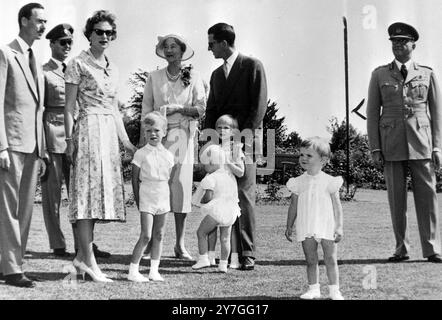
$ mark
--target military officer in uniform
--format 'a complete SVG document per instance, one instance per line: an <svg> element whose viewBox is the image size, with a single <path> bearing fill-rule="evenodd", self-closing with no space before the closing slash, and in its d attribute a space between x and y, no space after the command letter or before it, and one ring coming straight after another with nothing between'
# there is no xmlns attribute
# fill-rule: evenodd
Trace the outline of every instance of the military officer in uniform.
<svg viewBox="0 0 442 320"><path fill-rule="evenodd" d="M42 193L42 205L45 224L49 239L50 247L56 256L67 256L65 239L62 231L60 227L60 207L63 176L67 187L69 186L69 166L66 160L65 152L66 148L64 124L65 88L64 71L66 67L65 61L71 51L74 29L68 24L60 24L50 30L46 36L50 41L52 56L48 62L43 65L43 69L45 77L45 109L43 121L46 136L47 150L50 154L50 163L48 163L46 175L41 179Z"/></svg>
<svg viewBox="0 0 442 320"><path fill-rule="evenodd" d="M52 57L43 67L45 78L45 110L43 118L43 123L46 136L47 150L50 155L46 173L41 182L42 190L42 203L44 219L49 239L50 247L55 255L63 257L69 255L66 251L66 244L64 236L60 226L60 207L63 176L68 190L69 186L69 176L70 172L68 163L65 155L66 147L64 121L65 93L65 81L64 74L66 66L65 62L72 48L74 31L72 26L66 23L55 26L45 37L50 41ZM93 246L96 257L108 258L110 253L98 250L97 245ZM75 244L75 248L78 248L76 238L76 226L73 224L73 231Z"/></svg>
<svg viewBox="0 0 442 320"><path fill-rule="evenodd" d="M395 59L392 63L379 67L373 71L369 87L367 110L367 129L370 148L374 162L378 165L383 165L394 233L396 241L396 251L388 261L397 262L409 259L409 242L407 234L407 187L406 178L408 168L411 174L413 190L423 256L430 262L441 263L441 244L438 215L438 206L435 188L436 184L435 171L440 168L442 160L442 108L440 91L433 70L429 67L420 65L412 60L412 53L420 36L414 27L404 23L394 23L388 29Z"/></svg>

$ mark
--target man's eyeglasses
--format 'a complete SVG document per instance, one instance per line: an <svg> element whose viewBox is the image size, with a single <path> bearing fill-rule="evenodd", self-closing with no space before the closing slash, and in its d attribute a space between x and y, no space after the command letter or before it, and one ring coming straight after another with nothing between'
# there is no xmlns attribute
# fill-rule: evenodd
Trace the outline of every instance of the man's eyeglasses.
<svg viewBox="0 0 442 320"><path fill-rule="evenodd" d="M107 37L115 36L116 32L115 30L107 30L97 29L92 30L99 36L103 36L103 34L106 34Z"/></svg>
<svg viewBox="0 0 442 320"><path fill-rule="evenodd" d="M60 41L59 39L59 44L62 46L70 45L71 46L73 42L71 39L61 39Z"/></svg>

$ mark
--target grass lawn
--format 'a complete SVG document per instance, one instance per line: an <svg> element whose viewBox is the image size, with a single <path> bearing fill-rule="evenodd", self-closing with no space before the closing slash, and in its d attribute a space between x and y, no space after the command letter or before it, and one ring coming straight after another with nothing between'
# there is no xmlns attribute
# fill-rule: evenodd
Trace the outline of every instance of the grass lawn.
<svg viewBox="0 0 442 320"><path fill-rule="evenodd" d="M226 274L217 273L215 267L196 271L191 269L192 262L173 259L174 231L173 216L169 214L160 271L166 280L162 283L135 284L126 280L130 256L139 234L139 216L136 207L127 207L127 223L97 224L95 234L95 241L101 249L112 252L111 259L99 259L101 269L113 278L115 282L105 284L81 281L69 282L70 259L55 258L50 252L40 204L35 204L24 269L28 274L39 277L42 281L36 283L35 289L22 289L9 286L0 281L0 299L179 299L297 299L307 288L303 253L299 243L289 243L284 236L287 206L261 205L257 207L257 257L255 270L250 272L231 270ZM354 202L344 202L344 238L338 252L342 293L348 299L442 299L442 265L429 263L422 259L412 194L409 195L409 235L412 247L409 261L397 264L387 263L386 259L393 253L394 241L388 208L386 191L358 190ZM189 215L187 227L187 249L197 258L197 241L195 233L200 220L198 212ZM68 207L63 207L62 227L68 242L68 251L73 252L72 232L66 217ZM364 289L363 282L368 275L364 272L368 265L377 275L377 289ZM324 297L328 292L324 265L320 266L322 290ZM141 265L141 273L148 273L149 261L143 261ZM442 195L439 195L439 204L442 209Z"/></svg>

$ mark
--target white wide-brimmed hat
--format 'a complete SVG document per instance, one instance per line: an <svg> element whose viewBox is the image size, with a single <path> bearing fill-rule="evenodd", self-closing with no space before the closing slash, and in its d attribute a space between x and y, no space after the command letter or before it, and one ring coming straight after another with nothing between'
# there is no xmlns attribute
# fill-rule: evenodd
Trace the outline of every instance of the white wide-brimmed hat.
<svg viewBox="0 0 442 320"><path fill-rule="evenodd" d="M181 60L184 61L188 60L193 57L194 53L193 49L191 48L186 40L180 36L175 34L169 34L165 36L158 36L158 43L156 46L156 54L160 57L165 59L167 57L165 57L163 45L164 45L164 41L169 38L173 38L177 39L183 43L185 44L186 48L185 52L184 52Z"/></svg>

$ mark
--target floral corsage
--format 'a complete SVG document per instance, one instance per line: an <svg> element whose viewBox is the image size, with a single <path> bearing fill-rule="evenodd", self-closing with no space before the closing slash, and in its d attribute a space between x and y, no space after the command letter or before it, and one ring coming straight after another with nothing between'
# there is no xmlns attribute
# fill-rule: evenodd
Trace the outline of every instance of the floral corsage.
<svg viewBox="0 0 442 320"><path fill-rule="evenodd" d="M184 87L186 87L190 85L191 75L191 70L194 68L192 67L194 66L191 65L181 68L180 73L180 77Z"/></svg>

